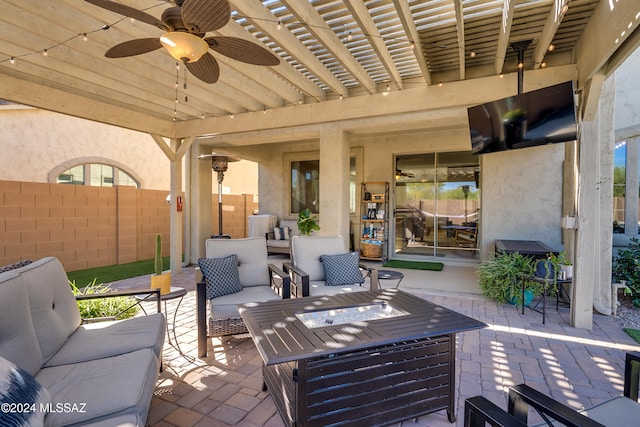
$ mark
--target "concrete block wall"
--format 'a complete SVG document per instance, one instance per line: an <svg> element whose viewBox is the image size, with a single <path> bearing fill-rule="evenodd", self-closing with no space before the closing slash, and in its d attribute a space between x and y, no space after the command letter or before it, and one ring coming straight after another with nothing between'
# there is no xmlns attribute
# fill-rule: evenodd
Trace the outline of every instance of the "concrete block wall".
<svg viewBox="0 0 640 427"><path fill-rule="evenodd" d="M164 257L169 254L169 219L171 207L166 202L167 190L147 190L128 187L98 187L0 180L0 266L24 259L36 260L46 256L54 256L60 259L67 271L72 271L102 266L114 265L154 258L156 234L161 233ZM223 195L223 218L224 231L236 238L247 236L247 217L258 207L252 195ZM212 203L215 207L212 234L217 233L217 195L212 195Z"/></svg>

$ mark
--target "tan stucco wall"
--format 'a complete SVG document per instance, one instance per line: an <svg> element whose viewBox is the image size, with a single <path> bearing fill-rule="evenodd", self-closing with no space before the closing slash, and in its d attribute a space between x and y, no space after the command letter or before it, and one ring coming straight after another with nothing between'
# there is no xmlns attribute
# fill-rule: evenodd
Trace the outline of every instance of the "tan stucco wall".
<svg viewBox="0 0 640 427"><path fill-rule="evenodd" d="M2 151L0 158L0 180L34 182L48 182L49 172L68 162L76 160L80 163L107 161L140 178L142 188L168 191L170 187L169 161L151 137L146 134L86 120L42 110L13 105L0 106L0 147ZM225 176L222 194L258 194L257 164L245 160L231 164ZM213 192L217 194L217 183L213 176L214 184Z"/></svg>

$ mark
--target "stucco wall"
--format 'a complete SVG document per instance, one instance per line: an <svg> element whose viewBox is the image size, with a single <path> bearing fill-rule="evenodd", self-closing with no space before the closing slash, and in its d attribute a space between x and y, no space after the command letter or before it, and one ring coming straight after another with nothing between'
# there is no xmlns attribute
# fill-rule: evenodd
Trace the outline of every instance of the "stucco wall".
<svg viewBox="0 0 640 427"><path fill-rule="evenodd" d="M539 240L555 249L562 249L560 221L562 209L562 166L564 155L564 143L483 155L481 165L482 208L481 213L481 255L485 256L493 252L493 243L494 239Z"/></svg>
<svg viewBox="0 0 640 427"><path fill-rule="evenodd" d="M621 67L616 70L615 75L616 94L615 109L615 127L616 131L633 127L640 129L640 100L640 86L638 83L638 70L640 70L640 50L638 50L630 56Z"/></svg>
<svg viewBox="0 0 640 427"><path fill-rule="evenodd" d="M0 106L0 145L2 152L0 159L0 180L47 183L49 172L70 161L77 160L81 162L100 162L101 158L141 179L141 188L169 191L170 185L169 161L151 137L146 134L47 111L15 105ZM230 165L223 184L223 194L258 194L257 163L243 160ZM217 194L217 183L214 175L213 192Z"/></svg>

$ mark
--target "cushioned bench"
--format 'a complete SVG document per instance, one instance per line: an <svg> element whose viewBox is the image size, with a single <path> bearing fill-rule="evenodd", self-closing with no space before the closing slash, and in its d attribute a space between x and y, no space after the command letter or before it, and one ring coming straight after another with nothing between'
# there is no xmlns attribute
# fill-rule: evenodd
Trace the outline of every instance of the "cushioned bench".
<svg viewBox="0 0 640 427"><path fill-rule="evenodd" d="M61 263L56 258L48 257L14 270L0 273L0 385L4 382L13 385L12 393L4 393L0 386L0 401L6 402L13 398L19 403L33 402L35 411L19 415L43 419L45 426L89 425L96 426L111 426L116 425L141 426L145 425L158 374L165 335L165 320L163 314L159 313L118 321L83 324L76 301ZM0 425L6 425L17 420L1 420L9 414L0 413ZM54 409L45 414L40 408Z"/></svg>

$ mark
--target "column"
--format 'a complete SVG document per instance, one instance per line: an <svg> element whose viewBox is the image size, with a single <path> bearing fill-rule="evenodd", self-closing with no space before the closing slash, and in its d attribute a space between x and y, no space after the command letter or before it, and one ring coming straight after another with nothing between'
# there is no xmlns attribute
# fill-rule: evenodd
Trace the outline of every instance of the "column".
<svg viewBox="0 0 640 427"><path fill-rule="evenodd" d="M321 230L316 234L321 235L342 235L345 239L345 243L348 247L350 230L349 199L349 144L348 137L342 129L336 126L329 126L320 133L320 224Z"/></svg>
<svg viewBox="0 0 640 427"><path fill-rule="evenodd" d="M598 105L597 113L592 121L582 121L581 126L579 148L578 209L577 207L578 225L575 244L576 256L574 271L574 284L572 288L571 324L578 328L591 329L593 322L593 308L604 314L611 314L610 296L612 241L611 225L613 220L612 213L613 193L612 189L613 177L613 153L614 133L613 124L615 92L613 88L613 82L605 81Z"/></svg>
<svg viewBox="0 0 640 427"><path fill-rule="evenodd" d="M191 157L191 192L190 200L191 208L190 212L191 232L191 263L197 263L198 258L205 257L205 240L211 236L213 228L212 221L213 210L212 195L212 168L210 159L202 160L198 159L198 155L211 153L211 147L204 147L199 144L194 144L191 148L188 155Z"/></svg>
<svg viewBox="0 0 640 427"><path fill-rule="evenodd" d="M177 197L181 196L182 192L182 157L175 158L170 161L170 175L171 179L170 186L171 201L170 212L170 267L172 274L177 274L182 272L182 241L183 237L182 212L177 212ZM171 148L174 153L178 150L182 141L179 139L171 139Z"/></svg>
<svg viewBox="0 0 640 427"><path fill-rule="evenodd" d="M639 151L640 137L637 136L627 139L626 148L626 186L625 209L625 235L630 238L634 237L638 237L638 217L639 195L638 191L639 181Z"/></svg>

